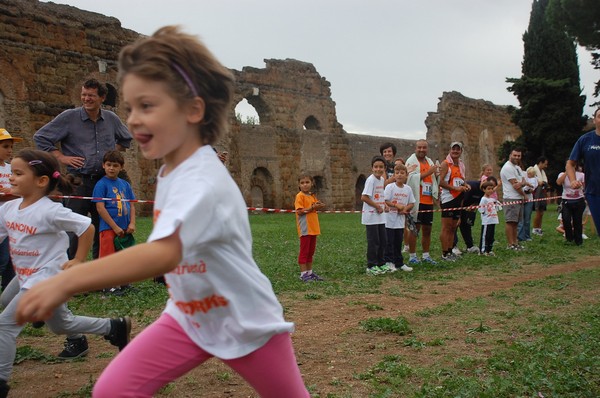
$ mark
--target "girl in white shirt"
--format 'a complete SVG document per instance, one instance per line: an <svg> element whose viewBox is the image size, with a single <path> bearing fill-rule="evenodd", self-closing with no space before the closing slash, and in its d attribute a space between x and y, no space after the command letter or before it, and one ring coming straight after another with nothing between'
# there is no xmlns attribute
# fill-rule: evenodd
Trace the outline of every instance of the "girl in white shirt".
<svg viewBox="0 0 600 398"><path fill-rule="evenodd" d="M219 358L248 381L261 397L309 397L298 368L290 337L294 325L284 320L282 309L269 282L252 259L252 241L246 205L239 189L211 146L226 129L233 95L233 77L195 37L182 33L175 27L166 27L122 49L119 59L119 68L124 104L128 111L127 124L145 158L164 160L159 172L154 212L154 227L147 242L68 270L32 289L21 303L17 316L21 322L46 318L52 309L76 293L130 283L164 274L170 297L162 315L134 339L110 364L99 378L93 392L93 397L151 397L163 386L213 357Z"/></svg>
<svg viewBox="0 0 600 398"><path fill-rule="evenodd" d="M565 237L568 242L575 242L576 245L582 245L583 241L583 214L586 208L586 204L584 194L584 187L585 177L584 173L577 168L575 174L577 180L580 184L579 188L572 188L572 184L569 178L565 172L561 172L556 180L557 184L563 186L562 199L562 220Z"/></svg>
<svg viewBox="0 0 600 398"><path fill-rule="evenodd" d="M5 306L0 316L0 397L6 397L9 389L7 382L10 376L16 352L16 339L23 328L23 324L17 324L15 317L18 304L27 290L68 268L85 261L93 240L94 229L89 218L75 213L61 204L51 200L46 196L57 188L64 193L70 193L72 186L60 173L58 161L49 153L37 150L23 150L11 161L12 173L10 177L11 193L20 197L4 204L0 213L0 240L7 238L10 242L10 252L16 276L8 286L19 283L19 292L13 297L5 297L4 293L0 299ZM44 316L47 327L56 334L72 334L89 333L102 335L121 350L128 343L131 325L128 317L114 319L74 316L62 300L55 309ZM66 231L75 233L79 238L80 244L73 260L68 260L67 253L69 241ZM7 288L5 293L12 296L12 292L17 289Z"/></svg>

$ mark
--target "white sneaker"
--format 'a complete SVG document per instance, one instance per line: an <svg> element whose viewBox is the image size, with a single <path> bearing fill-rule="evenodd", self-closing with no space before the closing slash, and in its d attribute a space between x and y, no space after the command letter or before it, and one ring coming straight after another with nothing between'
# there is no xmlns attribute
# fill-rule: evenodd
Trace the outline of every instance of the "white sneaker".
<svg viewBox="0 0 600 398"><path fill-rule="evenodd" d="M402 265L401 268L403 271L407 271L408 272L413 270L413 268L409 267L406 265Z"/></svg>
<svg viewBox="0 0 600 398"><path fill-rule="evenodd" d="M395 272L393 271L392 271L388 264L390 263L387 263L379 267L380 271L382 271L382 273L386 273Z"/></svg>
<svg viewBox="0 0 600 398"><path fill-rule="evenodd" d="M392 273L397 271L397 269L394 264L394 263L389 262L385 264L389 270L388 272L392 272Z"/></svg>
<svg viewBox="0 0 600 398"><path fill-rule="evenodd" d="M408 245L404 245L402 251L402 253L407 253L409 251L409 247Z"/></svg>
<svg viewBox="0 0 600 398"><path fill-rule="evenodd" d="M582 239L589 239L589 238L586 234L582 234Z"/></svg>
<svg viewBox="0 0 600 398"><path fill-rule="evenodd" d="M457 256L463 255L462 254L462 253L457 246L452 249L452 253Z"/></svg>
<svg viewBox="0 0 600 398"><path fill-rule="evenodd" d="M467 249L468 254L469 253L474 253L479 254L479 252L480 252L478 247L474 246L473 246Z"/></svg>

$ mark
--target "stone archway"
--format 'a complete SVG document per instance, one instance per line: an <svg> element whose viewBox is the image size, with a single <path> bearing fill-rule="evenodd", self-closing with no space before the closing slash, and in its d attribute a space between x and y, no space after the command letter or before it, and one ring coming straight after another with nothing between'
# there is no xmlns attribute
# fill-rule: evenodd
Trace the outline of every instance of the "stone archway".
<svg viewBox="0 0 600 398"><path fill-rule="evenodd" d="M364 187L366 181L366 177L364 174L360 174L357 179L356 181L355 188L355 210L361 210L362 208L362 200L361 198Z"/></svg>
<svg viewBox="0 0 600 398"><path fill-rule="evenodd" d="M270 172L265 167L259 167L254 169L250 182L251 203L252 207L256 207L275 208L275 202L273 194L273 178Z"/></svg>
<svg viewBox="0 0 600 398"><path fill-rule="evenodd" d="M111 108L116 108L117 104L118 96L117 90L112 84L108 83L106 83L107 90L107 94L105 100L104 99L103 105L113 107Z"/></svg>
<svg viewBox="0 0 600 398"><path fill-rule="evenodd" d="M255 186L252 186L250 191L251 201L251 207L261 208L264 207L264 195L263 191L261 187L257 185L253 185Z"/></svg>

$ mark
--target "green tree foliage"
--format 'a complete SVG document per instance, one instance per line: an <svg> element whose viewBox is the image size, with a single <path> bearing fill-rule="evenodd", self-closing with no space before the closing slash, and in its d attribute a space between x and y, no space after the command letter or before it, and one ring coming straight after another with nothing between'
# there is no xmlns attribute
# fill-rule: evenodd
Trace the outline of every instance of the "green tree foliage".
<svg viewBox="0 0 600 398"><path fill-rule="evenodd" d="M524 54L521 78L508 78L507 82L512 84L508 89L517 96L520 106L512 114L512 119L521 129L523 133L516 142L524 148L524 166L533 165L539 156L546 156L549 161L549 178L553 179L563 169L573 144L580 135L584 124L582 114L585 98L581 93L578 64L575 43L557 23L551 18L551 14L547 12L549 0L534 0L528 30L523 34Z"/></svg>
<svg viewBox="0 0 600 398"><path fill-rule="evenodd" d="M600 69L600 1L596 0L551 0L549 10L553 18L571 35L575 38L580 45L584 46L591 52L592 58L591 62L595 69ZM594 95L597 98L600 94L600 80L597 80ZM600 101L597 101L594 106L600 105Z"/></svg>

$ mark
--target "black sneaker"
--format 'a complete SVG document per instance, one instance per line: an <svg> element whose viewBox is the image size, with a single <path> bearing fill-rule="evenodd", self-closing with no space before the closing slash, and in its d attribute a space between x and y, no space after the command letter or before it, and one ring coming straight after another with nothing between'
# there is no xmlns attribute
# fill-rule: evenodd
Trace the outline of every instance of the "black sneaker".
<svg viewBox="0 0 600 398"><path fill-rule="evenodd" d="M6 398L10 389L10 387L5 380L0 380L0 398Z"/></svg>
<svg viewBox="0 0 600 398"><path fill-rule="evenodd" d="M62 359L72 359L81 357L86 356L89 350L87 340L85 336L73 338L67 337L64 343L64 347L63 351L58 354L58 357Z"/></svg>
<svg viewBox="0 0 600 398"><path fill-rule="evenodd" d="M111 330L109 334L103 337L107 340L113 345L119 348L119 352L128 344L130 340L131 326L131 319L127 316L125 317L115 318L110 320L111 324Z"/></svg>

